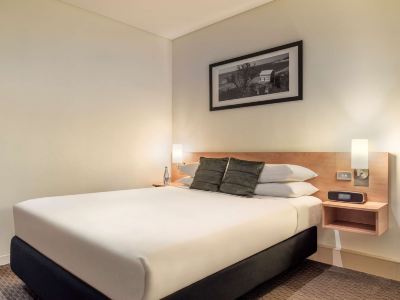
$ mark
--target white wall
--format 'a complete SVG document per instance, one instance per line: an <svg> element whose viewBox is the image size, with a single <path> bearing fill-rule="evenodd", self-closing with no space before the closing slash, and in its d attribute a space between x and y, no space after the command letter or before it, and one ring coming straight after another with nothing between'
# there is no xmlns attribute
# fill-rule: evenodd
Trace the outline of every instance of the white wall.
<svg viewBox="0 0 400 300"><path fill-rule="evenodd" d="M332 1L310 0L277 0L271 3L177 39L173 41L173 142L185 144L185 151L350 151L351 138L369 138L371 151L388 151L398 155L400 151L400 0L338 0ZM291 42L304 40L304 101L299 101L221 111L209 112L208 64ZM400 201L398 197L400 193L399 159L393 159L391 166L390 230L380 238L348 233L340 233L343 248L389 259L400 261ZM331 230L320 232L320 244L334 245L334 236Z"/></svg>
<svg viewBox="0 0 400 300"><path fill-rule="evenodd" d="M149 185L156 180L161 180L164 168L170 161L171 126L171 42L167 40L53 0L0 0L0 263L6 261L9 250L9 241L13 234L12 205L20 201L35 197L130 188Z"/></svg>

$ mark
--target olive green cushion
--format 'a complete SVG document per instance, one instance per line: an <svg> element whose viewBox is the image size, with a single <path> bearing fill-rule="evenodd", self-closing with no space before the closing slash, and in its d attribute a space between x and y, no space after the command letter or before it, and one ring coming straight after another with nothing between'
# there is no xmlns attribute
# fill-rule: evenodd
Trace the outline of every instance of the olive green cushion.
<svg viewBox="0 0 400 300"><path fill-rule="evenodd" d="M241 160L233 158L230 158L229 164L227 170L220 187L220 192L227 193L242 196L252 197L260 175L265 164L265 162L261 162Z"/></svg>
<svg viewBox="0 0 400 300"><path fill-rule="evenodd" d="M221 183L223 177L229 160L229 158L210 158L200 157L200 164L196 172L194 177L193 182L190 187L192 189L196 189L217 192Z"/></svg>

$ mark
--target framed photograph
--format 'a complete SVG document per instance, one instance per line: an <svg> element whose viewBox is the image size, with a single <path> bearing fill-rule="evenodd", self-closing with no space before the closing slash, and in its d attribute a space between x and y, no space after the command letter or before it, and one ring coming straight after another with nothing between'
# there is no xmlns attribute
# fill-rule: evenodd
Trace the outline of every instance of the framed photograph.
<svg viewBox="0 0 400 300"><path fill-rule="evenodd" d="M296 42L250 54L212 64L209 66L210 86L210 111L250 106L276 103L289 101L302 100L302 41Z"/></svg>

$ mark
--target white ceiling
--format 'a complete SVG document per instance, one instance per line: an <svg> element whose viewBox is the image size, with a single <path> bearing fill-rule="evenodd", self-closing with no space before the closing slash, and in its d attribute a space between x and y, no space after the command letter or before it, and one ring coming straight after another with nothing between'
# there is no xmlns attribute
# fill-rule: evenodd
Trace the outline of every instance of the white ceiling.
<svg viewBox="0 0 400 300"><path fill-rule="evenodd" d="M166 38L173 39L206 26L272 1L274 0L60 0L62 1L98 14L103 15Z"/></svg>

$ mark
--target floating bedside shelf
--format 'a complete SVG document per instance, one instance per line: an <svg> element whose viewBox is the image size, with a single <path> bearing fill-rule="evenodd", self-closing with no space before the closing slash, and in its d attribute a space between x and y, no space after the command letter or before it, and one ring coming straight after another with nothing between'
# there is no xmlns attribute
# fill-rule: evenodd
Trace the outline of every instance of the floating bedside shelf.
<svg viewBox="0 0 400 300"><path fill-rule="evenodd" d="M373 235L381 235L388 229L388 203L369 201L363 204L358 204L330 201L323 201L323 228L336 229L336 230Z"/></svg>
<svg viewBox="0 0 400 300"><path fill-rule="evenodd" d="M350 203L335 201L324 201L323 204L324 206L335 207L352 208L358 210L376 211L388 205L388 203L380 202L367 201L367 202L360 204Z"/></svg>

